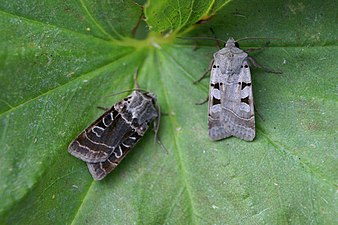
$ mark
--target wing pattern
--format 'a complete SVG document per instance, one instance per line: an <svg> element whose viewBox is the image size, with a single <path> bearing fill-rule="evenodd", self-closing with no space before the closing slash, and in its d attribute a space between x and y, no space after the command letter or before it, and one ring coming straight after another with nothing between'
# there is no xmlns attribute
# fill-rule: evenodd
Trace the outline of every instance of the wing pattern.
<svg viewBox="0 0 338 225"><path fill-rule="evenodd" d="M208 117L209 135L212 140L220 140L231 136L235 136L246 141L252 141L255 136L255 123L251 76L250 69L247 60L247 53L234 46L226 44L227 46L214 54L214 63L212 67L209 94L209 113Z"/></svg>

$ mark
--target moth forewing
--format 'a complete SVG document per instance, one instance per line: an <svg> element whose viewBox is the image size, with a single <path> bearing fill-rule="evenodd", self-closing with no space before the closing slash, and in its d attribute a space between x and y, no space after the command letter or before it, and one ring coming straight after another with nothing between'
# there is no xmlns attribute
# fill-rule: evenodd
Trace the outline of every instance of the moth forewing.
<svg viewBox="0 0 338 225"><path fill-rule="evenodd" d="M211 76L210 80L208 116L209 136L212 140L218 140L226 138L230 136L235 136L247 141L252 141L255 136L255 125L254 110L252 88L250 69L247 60L248 54L235 46L235 42L233 38L230 38L227 42L225 47L214 54L214 62L211 71Z"/></svg>
<svg viewBox="0 0 338 225"><path fill-rule="evenodd" d="M137 132L135 132L132 134L124 141L118 147L118 151L114 151L111 155L106 161L97 163L87 163L88 168L94 180L100 180L102 179L108 174L115 169L115 168L122 160L136 143L139 141L142 136L137 134Z"/></svg>
<svg viewBox="0 0 338 225"><path fill-rule="evenodd" d="M68 150L70 154L86 162L90 172L95 180L103 179L107 174L111 172L134 146L148 129L150 125L158 115L156 104L156 97L153 93L140 91L136 90L130 95L114 105L111 109L107 111L98 119L78 136L69 146Z"/></svg>
<svg viewBox="0 0 338 225"><path fill-rule="evenodd" d="M112 139L108 138L109 133L117 127L115 125L123 121L117 110L113 107L102 115L94 122L74 139L71 143L68 148L69 153L78 158L86 162L94 163L98 162L102 162L106 160L111 154L116 143L116 139Z"/></svg>

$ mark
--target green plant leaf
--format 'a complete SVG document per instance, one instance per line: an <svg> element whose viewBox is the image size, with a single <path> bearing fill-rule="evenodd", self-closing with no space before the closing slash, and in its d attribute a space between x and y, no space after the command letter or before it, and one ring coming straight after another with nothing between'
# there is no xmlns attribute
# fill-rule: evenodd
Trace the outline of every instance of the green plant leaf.
<svg viewBox="0 0 338 225"><path fill-rule="evenodd" d="M29 0L0 2L0 24L2 28L0 41L0 224L7 224L261 224L335 224L337 208L336 196L338 169L335 132L337 127L336 113L337 109L336 81L338 49L337 42L338 31L334 0L317 2L306 0L301 2L265 1L148 1L145 8L146 24L141 23L137 37L147 36L144 40L133 39L133 31L141 14L141 8L132 1L44 1L39 3ZM212 55L217 49L212 41L179 40L176 35L212 37L211 27L217 37L226 40L230 35L236 39L247 37L270 37L270 47L251 55L261 64L284 72L280 75L267 73L252 67L255 104L257 109L256 126L257 135L253 142L246 142L233 137L213 143L207 136L207 105L197 106L208 94L208 78L196 85L192 84L207 68ZM66 148L75 137L102 113L96 106L110 107L126 95L107 97L112 94L133 87L133 72L139 67L138 79L141 87L157 94L163 115L161 121L159 135L168 152L163 151L154 141L154 134L149 131L117 168L102 181L93 181L85 164L68 153ZM266 40L240 41L241 48L263 47ZM208 19L207 23L199 24L194 23ZM153 32L145 33L148 25ZM168 32L163 38L158 32Z"/></svg>
<svg viewBox="0 0 338 225"><path fill-rule="evenodd" d="M231 0L219 1L221 0L190 1L183 0L173 1L167 0L154 2L151 0L149 0L145 8L145 15L147 18L147 23L150 29L157 32L176 32L183 31L187 29L192 25L201 20L206 19L212 16L220 9Z"/></svg>

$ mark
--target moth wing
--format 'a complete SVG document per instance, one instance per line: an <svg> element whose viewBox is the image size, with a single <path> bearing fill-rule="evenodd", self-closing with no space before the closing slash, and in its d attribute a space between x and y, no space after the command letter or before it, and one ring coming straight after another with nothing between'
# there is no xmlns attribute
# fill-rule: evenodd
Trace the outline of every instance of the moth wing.
<svg viewBox="0 0 338 225"><path fill-rule="evenodd" d="M92 124L83 132L70 144L68 148L68 152L74 156L86 162L91 163L103 162L107 160L113 152L115 148L119 145L121 137L130 132L132 128L130 126L121 116L121 115L113 106L110 110L105 113Z"/></svg>
<svg viewBox="0 0 338 225"><path fill-rule="evenodd" d="M231 136L225 129L223 123L222 118L221 95L221 91L223 88L224 84L224 74L222 74L220 69L215 60L211 70L210 84L209 93L209 99L208 104L209 102L208 111L208 123L209 137L213 140L219 140Z"/></svg>
<svg viewBox="0 0 338 225"><path fill-rule="evenodd" d="M115 169L115 168L140 139L142 136L138 134L138 133L134 131L134 132L125 138L119 146L117 146L113 152L107 160L103 162L93 163L87 163L88 168L94 180L101 180L108 174Z"/></svg>
<svg viewBox="0 0 338 225"><path fill-rule="evenodd" d="M222 92L221 99L222 111L221 118L224 128L226 132L226 136L235 136L241 139L248 141L252 141L255 136L255 125L254 108L252 88L251 75L249 66L247 61L244 59L240 69L239 75L236 79L226 83Z"/></svg>

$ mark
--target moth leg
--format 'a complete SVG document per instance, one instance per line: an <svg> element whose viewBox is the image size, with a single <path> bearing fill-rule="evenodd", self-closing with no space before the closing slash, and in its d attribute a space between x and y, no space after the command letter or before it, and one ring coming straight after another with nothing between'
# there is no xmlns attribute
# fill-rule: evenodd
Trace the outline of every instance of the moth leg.
<svg viewBox="0 0 338 225"><path fill-rule="evenodd" d="M214 59L212 59L209 64L207 72L206 70L205 73L197 80L192 83L194 84L198 83L206 77L211 70L212 68L213 62L214 64Z"/></svg>
<svg viewBox="0 0 338 225"><path fill-rule="evenodd" d="M194 42L193 51L197 51L199 47L196 41Z"/></svg>
<svg viewBox="0 0 338 225"><path fill-rule="evenodd" d="M168 155L168 151L165 147L160 140L159 136L158 135L159 126L160 122L161 114L160 106L158 105L156 105L158 113L158 116L157 120L154 121L154 142L156 142L160 145L162 149L166 151Z"/></svg>
<svg viewBox="0 0 338 225"><path fill-rule="evenodd" d="M262 115L261 115L257 109L255 102L253 102L254 106L254 110L259 117L260 117L262 121L266 121L265 120Z"/></svg>
<svg viewBox="0 0 338 225"><path fill-rule="evenodd" d="M137 67L134 73L134 78L133 76L135 89L140 89L139 85L137 81L138 69L138 67Z"/></svg>
<svg viewBox="0 0 338 225"><path fill-rule="evenodd" d="M246 53L259 52L263 51L265 49L269 46L270 42L269 40L267 43L266 41L266 43L263 47L255 48L249 48L245 50Z"/></svg>
<svg viewBox="0 0 338 225"><path fill-rule="evenodd" d="M211 32L216 40L216 44L219 50L220 49L222 48L220 43L217 37L216 36L216 35L213 29L212 28L211 26L210 28L209 28Z"/></svg>
<svg viewBox="0 0 338 225"><path fill-rule="evenodd" d="M100 107L102 106L97 106L97 108L104 111L108 111L109 109L110 108Z"/></svg>
<svg viewBox="0 0 338 225"><path fill-rule="evenodd" d="M167 154L168 154L168 151L163 144L160 139L159 136L156 136L156 141Z"/></svg>
<svg viewBox="0 0 338 225"><path fill-rule="evenodd" d="M282 74L282 71L276 71L272 69L265 67L258 63L257 62L255 59L249 56L246 58L251 62L249 63L256 67L264 70L265 72L269 73Z"/></svg>
<svg viewBox="0 0 338 225"><path fill-rule="evenodd" d="M209 96L202 102L195 103L195 105L202 105L206 103L207 101L208 103L209 97Z"/></svg>
<svg viewBox="0 0 338 225"><path fill-rule="evenodd" d="M209 73L211 69L208 69L208 70L204 72L202 76L197 80L192 83L194 84L199 83L199 82L205 78L206 78L207 74Z"/></svg>

